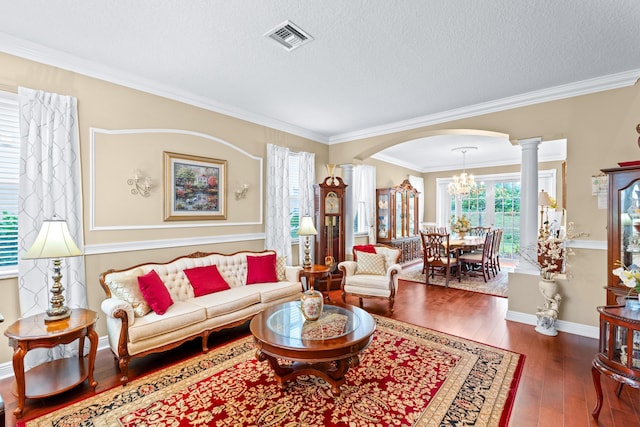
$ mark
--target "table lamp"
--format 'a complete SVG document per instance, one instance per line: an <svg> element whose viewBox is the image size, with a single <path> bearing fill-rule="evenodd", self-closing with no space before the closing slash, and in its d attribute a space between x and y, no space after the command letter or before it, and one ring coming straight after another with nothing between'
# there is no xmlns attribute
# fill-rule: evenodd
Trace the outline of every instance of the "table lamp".
<svg viewBox="0 0 640 427"><path fill-rule="evenodd" d="M298 231L298 236L305 236L305 254L303 264L303 268L307 269L311 268L310 251L309 249L310 245L309 236L317 235L317 231L313 223L313 218L309 216L303 216L300 223Z"/></svg>
<svg viewBox="0 0 640 427"><path fill-rule="evenodd" d="M57 219L54 214L53 219L44 221L37 237L33 244L23 257L23 259L44 259L49 258L53 259L53 267L54 273L52 277L54 283L51 289L52 296L50 301L50 305L46 312L45 321L53 321L68 318L71 313L70 309L64 305L64 297L63 293L64 289L61 283L61 258L83 255L73 240L71 236L65 220Z"/></svg>
<svg viewBox="0 0 640 427"><path fill-rule="evenodd" d="M548 219L546 225L544 222L543 215L545 208L552 205L552 202L549 194L542 189L539 194L538 201L539 206L540 204L540 220L539 239L543 239L547 237L549 233L548 224Z"/></svg>

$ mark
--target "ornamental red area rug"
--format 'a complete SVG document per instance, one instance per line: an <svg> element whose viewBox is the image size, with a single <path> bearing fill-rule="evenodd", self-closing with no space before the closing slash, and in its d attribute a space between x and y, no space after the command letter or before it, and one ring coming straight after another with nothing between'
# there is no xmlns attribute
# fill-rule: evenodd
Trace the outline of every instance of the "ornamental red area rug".
<svg viewBox="0 0 640 427"><path fill-rule="evenodd" d="M339 396L332 396L329 385L323 380L312 376L302 376L288 383L284 391L279 388L268 363L256 361L253 339L249 336L167 368L132 381L125 387L117 387L32 420L18 423L20 427L47 426L291 426L507 426L524 360L523 355L408 324L376 316L377 327L371 345L361 353L359 365L349 370Z"/></svg>

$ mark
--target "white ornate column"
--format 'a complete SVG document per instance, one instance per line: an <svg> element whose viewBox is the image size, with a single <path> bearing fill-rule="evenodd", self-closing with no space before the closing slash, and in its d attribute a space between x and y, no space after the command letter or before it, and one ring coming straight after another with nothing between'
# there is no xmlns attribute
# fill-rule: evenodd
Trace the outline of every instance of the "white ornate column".
<svg viewBox="0 0 640 427"><path fill-rule="evenodd" d="M353 227L355 216L355 212L353 198L353 191L354 169L354 165L350 164L343 164L345 165L340 165L343 182L348 185L345 192L345 214L344 218L345 224L345 256L352 253L352 249L354 244L354 231Z"/></svg>
<svg viewBox="0 0 640 427"><path fill-rule="evenodd" d="M520 181L521 185L520 208L520 253L526 252L529 259L536 259L536 252L538 229L537 219L538 173L538 147L542 140L540 137L518 140L521 150L521 176ZM521 260L518 266L518 270L531 270L535 267Z"/></svg>

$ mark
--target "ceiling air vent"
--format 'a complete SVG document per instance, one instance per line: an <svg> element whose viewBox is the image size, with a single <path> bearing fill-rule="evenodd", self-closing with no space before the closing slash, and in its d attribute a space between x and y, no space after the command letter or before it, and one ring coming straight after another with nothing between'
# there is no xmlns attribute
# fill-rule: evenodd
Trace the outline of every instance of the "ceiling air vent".
<svg viewBox="0 0 640 427"><path fill-rule="evenodd" d="M284 47L288 52L303 45L313 40L311 36L291 22L286 20L285 22L279 25L265 34L265 36L270 38L276 41Z"/></svg>

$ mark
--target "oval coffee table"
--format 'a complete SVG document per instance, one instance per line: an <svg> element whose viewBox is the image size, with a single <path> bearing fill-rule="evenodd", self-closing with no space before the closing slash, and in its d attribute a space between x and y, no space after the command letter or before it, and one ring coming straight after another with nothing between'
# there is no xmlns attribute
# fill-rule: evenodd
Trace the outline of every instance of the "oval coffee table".
<svg viewBox="0 0 640 427"><path fill-rule="evenodd" d="M332 393L337 396L340 392L340 387L345 381L345 375L349 368L359 365L359 353L370 344L375 328L375 321L371 315L358 307L350 306L344 307L325 305L321 317L316 321L306 321L301 313L299 300L272 306L255 316L250 323L250 329L257 346L256 357L259 361L267 360L274 371L279 385L284 390L286 381L293 379L301 375L311 375L321 377L330 384ZM277 359L283 359L294 363L281 364Z"/></svg>

